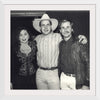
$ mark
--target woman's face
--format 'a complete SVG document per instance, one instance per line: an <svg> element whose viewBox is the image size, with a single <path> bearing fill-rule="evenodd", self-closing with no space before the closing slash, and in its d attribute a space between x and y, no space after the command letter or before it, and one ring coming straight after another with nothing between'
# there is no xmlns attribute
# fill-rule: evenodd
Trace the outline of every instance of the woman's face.
<svg viewBox="0 0 100 100"><path fill-rule="evenodd" d="M29 32L28 34L27 30L24 30L24 29L20 31L19 37L19 41L22 43L24 43L28 42L29 36Z"/></svg>

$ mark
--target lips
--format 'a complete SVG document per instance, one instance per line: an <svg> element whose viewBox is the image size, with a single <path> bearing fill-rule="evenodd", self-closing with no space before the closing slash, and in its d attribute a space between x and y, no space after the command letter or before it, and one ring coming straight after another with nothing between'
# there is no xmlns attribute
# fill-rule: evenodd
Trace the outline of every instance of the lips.
<svg viewBox="0 0 100 100"><path fill-rule="evenodd" d="M68 31L64 32L65 34L70 32Z"/></svg>
<svg viewBox="0 0 100 100"><path fill-rule="evenodd" d="M26 39L22 39L22 41L26 41Z"/></svg>
<svg viewBox="0 0 100 100"><path fill-rule="evenodd" d="M62 34L66 35L69 35L69 32L65 32Z"/></svg>

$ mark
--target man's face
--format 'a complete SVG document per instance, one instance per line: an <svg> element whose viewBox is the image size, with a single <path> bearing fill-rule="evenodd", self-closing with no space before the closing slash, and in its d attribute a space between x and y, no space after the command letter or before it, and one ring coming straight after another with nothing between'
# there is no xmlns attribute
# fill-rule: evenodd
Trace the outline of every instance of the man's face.
<svg viewBox="0 0 100 100"><path fill-rule="evenodd" d="M50 33L52 29L51 24L49 20L45 20L41 21L41 27L40 25L42 33L46 35Z"/></svg>
<svg viewBox="0 0 100 100"><path fill-rule="evenodd" d="M60 31L62 35L66 38L71 36L72 34L72 30L73 30L70 22L68 21L66 22L64 22L62 23L60 29L61 27Z"/></svg>
<svg viewBox="0 0 100 100"><path fill-rule="evenodd" d="M19 39L21 43L25 43L28 42L29 36L28 32L25 30L21 30L19 35Z"/></svg>

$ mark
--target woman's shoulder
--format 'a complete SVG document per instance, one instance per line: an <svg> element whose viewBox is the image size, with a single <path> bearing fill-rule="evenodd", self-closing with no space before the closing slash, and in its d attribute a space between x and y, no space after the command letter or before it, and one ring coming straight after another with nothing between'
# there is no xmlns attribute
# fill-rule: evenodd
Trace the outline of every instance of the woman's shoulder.
<svg viewBox="0 0 100 100"><path fill-rule="evenodd" d="M30 43L28 43L31 48L37 47L36 46L36 41L34 40L30 41L28 42Z"/></svg>
<svg viewBox="0 0 100 100"><path fill-rule="evenodd" d="M33 51L36 52L37 48L37 44L35 40L31 40L33 41L29 41L29 46L31 47L32 51L33 53Z"/></svg>

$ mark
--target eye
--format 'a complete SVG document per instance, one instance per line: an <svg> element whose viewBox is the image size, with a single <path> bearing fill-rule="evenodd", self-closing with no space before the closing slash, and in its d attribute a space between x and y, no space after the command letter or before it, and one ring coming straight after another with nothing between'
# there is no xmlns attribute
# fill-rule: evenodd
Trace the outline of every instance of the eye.
<svg viewBox="0 0 100 100"><path fill-rule="evenodd" d="M47 26L50 26L50 24L47 24Z"/></svg>
<svg viewBox="0 0 100 100"><path fill-rule="evenodd" d="M41 27L44 27L46 25L42 24L41 23Z"/></svg>
<svg viewBox="0 0 100 100"><path fill-rule="evenodd" d="M25 35L27 35L26 31L24 34Z"/></svg>
<svg viewBox="0 0 100 100"><path fill-rule="evenodd" d="M63 27L61 27L61 29L66 29Z"/></svg>

